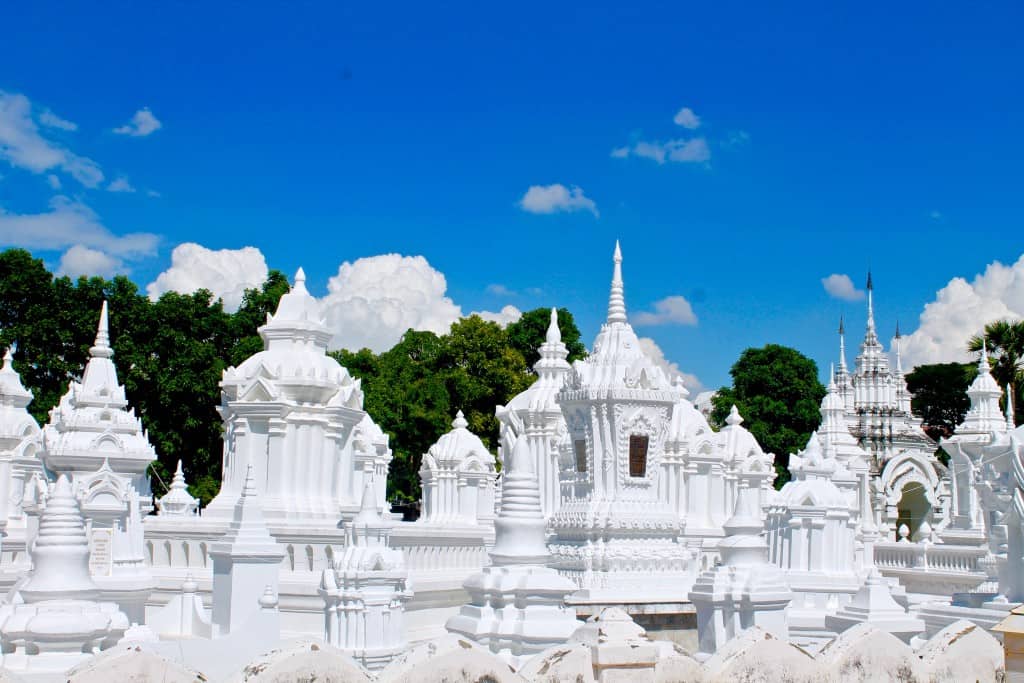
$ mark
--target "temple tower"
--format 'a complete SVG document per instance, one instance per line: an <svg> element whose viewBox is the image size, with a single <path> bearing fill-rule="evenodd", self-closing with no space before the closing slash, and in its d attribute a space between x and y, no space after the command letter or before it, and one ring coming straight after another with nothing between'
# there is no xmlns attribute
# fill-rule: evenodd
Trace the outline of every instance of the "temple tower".
<svg viewBox="0 0 1024 683"><path fill-rule="evenodd" d="M650 598L683 600L694 573L693 554L679 543L680 523L678 512L659 496L661 461L672 408L678 397L662 371L644 353L627 318L623 290L621 249L616 245L608 314L587 359L575 362L557 399L565 417L576 465L572 494L551 518L553 564L582 589L581 596L589 599Z"/></svg>

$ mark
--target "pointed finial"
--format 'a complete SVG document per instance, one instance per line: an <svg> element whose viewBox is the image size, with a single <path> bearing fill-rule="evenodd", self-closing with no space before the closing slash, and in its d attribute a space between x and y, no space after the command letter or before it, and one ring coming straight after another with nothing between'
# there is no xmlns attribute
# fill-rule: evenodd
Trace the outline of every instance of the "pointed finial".
<svg viewBox="0 0 1024 683"><path fill-rule="evenodd" d="M622 255L620 246L617 239L613 256L614 266L608 310L607 323L626 323L627 321L624 298L624 286L622 276Z"/></svg>
<svg viewBox="0 0 1024 683"><path fill-rule="evenodd" d="M868 308L867 319L868 337L875 337L875 326L873 306L873 283L871 273L869 269L866 288L867 290L867 306Z"/></svg>
<svg viewBox="0 0 1024 683"><path fill-rule="evenodd" d="M5 371L12 370L13 354L13 345L7 348L4 355L3 362L4 360L3 369Z"/></svg>
<svg viewBox="0 0 1024 683"><path fill-rule="evenodd" d="M903 371L902 367L901 350L901 334L898 320L897 319L895 334L896 369L896 374L902 375Z"/></svg>
<svg viewBox="0 0 1024 683"><path fill-rule="evenodd" d="M466 428L468 427L468 423L464 416L462 409L458 410L455 418L451 424L454 429Z"/></svg>
<svg viewBox="0 0 1024 683"><path fill-rule="evenodd" d="M838 330L838 334L841 336L845 334L844 321L844 317L841 313Z"/></svg>
<svg viewBox="0 0 1024 683"><path fill-rule="evenodd" d="M744 420L740 414L735 403L731 407L730 412L726 419L726 423L731 426L737 426L741 424Z"/></svg>
<svg viewBox="0 0 1024 683"><path fill-rule="evenodd" d="M354 527L369 524L373 524L380 521L379 511L376 502L376 494L372 472L366 479L361 500L360 509L353 521Z"/></svg>
<svg viewBox="0 0 1024 683"><path fill-rule="evenodd" d="M840 369L845 375L847 367L845 356L845 335L844 318L841 314L840 318L838 331L839 335L839 365Z"/></svg>
<svg viewBox="0 0 1024 683"><path fill-rule="evenodd" d="M872 274L869 268L867 275L866 289L869 291L873 291L873 285Z"/></svg>
<svg viewBox="0 0 1024 683"><path fill-rule="evenodd" d="M561 342L561 335L558 323L557 310L553 306L551 309L549 326L546 335L546 342L550 344L556 344Z"/></svg>
<svg viewBox="0 0 1024 683"><path fill-rule="evenodd" d="M108 304L105 299L102 304L94 345L90 349L91 356L95 358L108 358L112 356L113 352L110 346L108 312Z"/></svg>
<svg viewBox="0 0 1024 683"><path fill-rule="evenodd" d="M294 277L294 284L291 291L305 292L307 291L305 286L306 276L303 268L300 266L297 270Z"/></svg>
<svg viewBox="0 0 1024 683"><path fill-rule="evenodd" d="M982 335L982 342L983 342L978 361L978 369L979 373L989 373L990 371L987 354L987 346L985 337Z"/></svg>
<svg viewBox="0 0 1024 683"><path fill-rule="evenodd" d="M895 338L898 340L901 339L901 335L899 322L897 318L896 324L895 334Z"/></svg>
<svg viewBox="0 0 1024 683"><path fill-rule="evenodd" d="M1013 399L1013 388L1012 384L1007 384L1006 391L1006 422L1009 430L1013 430L1016 428L1015 423L1015 417Z"/></svg>
<svg viewBox="0 0 1024 683"><path fill-rule="evenodd" d="M830 363L829 385L828 389L831 393L835 388L835 363Z"/></svg>

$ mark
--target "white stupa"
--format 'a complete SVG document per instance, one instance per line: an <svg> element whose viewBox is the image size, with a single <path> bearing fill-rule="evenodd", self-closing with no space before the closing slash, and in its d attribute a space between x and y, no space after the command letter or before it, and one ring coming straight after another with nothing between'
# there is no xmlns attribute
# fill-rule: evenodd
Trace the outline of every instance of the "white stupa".
<svg viewBox="0 0 1024 683"><path fill-rule="evenodd" d="M343 651L371 671L378 671L407 649L404 622L405 605L412 596L412 588L402 551L389 547L389 538L392 525L378 510L373 480L367 480L360 510L348 527L350 535L343 555L330 567L323 570L318 593L324 599L325 621L324 641Z"/></svg>
<svg viewBox="0 0 1024 683"><path fill-rule="evenodd" d="M230 519L243 487L248 466L252 465L255 484L266 518L277 526L335 527L340 513L348 519L358 511L365 477L376 477L378 504L384 505L386 472L392 456L384 434L369 427L360 382L326 353L333 332L325 323L320 304L307 290L302 268L296 272L293 288L280 299L277 309L258 330L265 348L223 374L221 414L224 422L224 473L220 492L203 511L204 519Z"/></svg>
<svg viewBox="0 0 1024 683"><path fill-rule="evenodd" d="M243 626L260 608L260 599L268 591L277 596L279 583L279 566L286 553L270 534L265 522L254 479L254 467L249 463L241 494L237 501L230 526L224 537L209 548L213 566L213 590L215 597L212 608L213 635L217 637L226 635Z"/></svg>
<svg viewBox="0 0 1024 683"><path fill-rule="evenodd" d="M452 423L452 430L441 436L423 456L419 473L423 492L423 505L420 522L424 524L463 525L489 525L494 518L495 459L480 438L469 430L464 414L459 409Z"/></svg>
<svg viewBox="0 0 1024 683"><path fill-rule="evenodd" d="M43 459L49 471L67 474L74 488L83 490L82 513L92 521L93 527L110 527L117 518L123 520L127 512L121 503L130 487L138 491L144 515L151 510L150 484L147 468L157 457L140 420L129 406L124 387L119 382L110 344L107 302L103 301L96 336L81 381L72 381L67 392L50 412L50 419L44 430L45 447Z"/></svg>
<svg viewBox="0 0 1024 683"><path fill-rule="evenodd" d="M561 504L558 440L566 432L565 421L556 399L570 367L567 361L568 351L561 338L556 309L552 307L549 326L546 333L545 341L539 348L540 360L533 366L538 378L527 390L514 397L506 406L497 406L496 413L502 428L502 447L505 454L510 454L519 438L526 439L540 486L542 511L549 518Z"/></svg>
<svg viewBox="0 0 1024 683"><path fill-rule="evenodd" d="M545 541L545 524L537 475L533 469L534 457L528 441L521 436L511 454L507 455L502 482L501 508L495 523L496 534L494 547L491 552L492 564L466 580L464 587L470 596L470 603L462 607L459 614L448 620L445 628L480 643L515 665L548 648L565 642L581 624L576 618L574 610L565 606L565 598L576 590L576 585L545 565L550 558Z"/></svg>
<svg viewBox="0 0 1024 683"><path fill-rule="evenodd" d="M591 356L575 362L557 399L565 417L576 465L571 481L571 493L551 519L553 565L583 589L578 598L616 605L623 601L684 602L695 573L694 553L679 542L680 516L660 495L661 460L672 407L679 397L662 370L647 357L626 316L623 290L621 249L616 244L607 318L595 340Z"/></svg>
<svg viewBox="0 0 1024 683"><path fill-rule="evenodd" d="M67 475L60 475L49 496L40 521L38 534L32 549L33 569L19 593L25 603L5 606L1 612L0 641L4 645L3 666L14 671L33 672L53 672L64 671L117 642L129 626L128 618L112 603L96 602L99 590L89 575L89 545L81 512Z"/></svg>
<svg viewBox="0 0 1024 683"><path fill-rule="evenodd" d="M168 492L161 498L157 500L158 515L168 517L191 517L197 514L199 501L188 493L181 460L179 460Z"/></svg>
<svg viewBox="0 0 1024 683"><path fill-rule="evenodd" d="M27 550L29 531L29 521L25 509L24 491L31 483L34 475L41 477L43 469L39 455L42 445L41 429L26 409L32 399L32 393L25 388L13 366L13 348L8 348L5 352L0 370L0 530L3 534L2 549L7 556L20 560L0 568L4 572L23 572L29 568Z"/></svg>
<svg viewBox="0 0 1024 683"><path fill-rule="evenodd" d="M784 572L768 560L768 546L762 535L764 527L760 502L760 490L764 480L774 478L772 459L765 457L749 459L741 472L734 515L725 523L726 537L718 543L722 563L702 573L688 595L697 610L699 658L706 659L746 628L757 626L782 639L788 638L787 612L792 596Z"/></svg>

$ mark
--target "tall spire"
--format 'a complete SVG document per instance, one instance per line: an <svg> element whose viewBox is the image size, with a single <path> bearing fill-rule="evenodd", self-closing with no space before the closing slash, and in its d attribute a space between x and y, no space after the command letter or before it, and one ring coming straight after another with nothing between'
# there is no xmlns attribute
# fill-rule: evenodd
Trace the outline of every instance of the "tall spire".
<svg viewBox="0 0 1024 683"><path fill-rule="evenodd" d="M622 275L622 255L619 243L617 240L616 243L613 258L614 262L614 268L609 301L607 323L626 323L627 321L624 298L624 289Z"/></svg>
<svg viewBox="0 0 1024 683"><path fill-rule="evenodd" d="M842 315L840 317L838 332L839 336L839 367L841 373L846 374L847 370L847 366L845 356L845 334L844 319Z"/></svg>
<svg viewBox="0 0 1024 683"><path fill-rule="evenodd" d="M896 375L902 375L903 373L901 358L901 334L898 320L897 319L895 332L896 370Z"/></svg>
<svg viewBox="0 0 1024 683"><path fill-rule="evenodd" d="M1010 431L1015 429L1015 417L1013 401L1013 385L1008 383L1006 389L1006 411L1005 411L1007 427Z"/></svg>
<svg viewBox="0 0 1024 683"><path fill-rule="evenodd" d="M90 349L90 353L93 358L111 358L114 352L110 346L108 314L108 304L105 299L102 304L98 326L97 333L94 344Z"/></svg>
<svg viewBox="0 0 1024 683"><path fill-rule="evenodd" d="M874 318L873 301L873 284L872 275L869 269L868 273L866 286L867 294L867 337L872 338L876 338L875 322Z"/></svg>

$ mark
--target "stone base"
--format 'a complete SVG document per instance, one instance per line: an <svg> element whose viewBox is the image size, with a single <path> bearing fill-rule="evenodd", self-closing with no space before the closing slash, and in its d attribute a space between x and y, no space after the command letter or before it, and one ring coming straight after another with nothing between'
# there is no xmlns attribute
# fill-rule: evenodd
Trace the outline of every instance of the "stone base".
<svg viewBox="0 0 1024 683"><path fill-rule="evenodd" d="M622 609L640 626L645 630L648 638L676 643L688 652L695 652L697 647L697 630L696 611L693 605L687 601L673 602L604 602L589 600L581 597L581 593L577 593L566 599L566 605L573 608L578 618L585 621L598 614L605 608L614 607Z"/></svg>
<svg viewBox="0 0 1024 683"><path fill-rule="evenodd" d="M989 602L977 607L960 606L947 603L935 602L921 605L917 611L917 616L925 623L926 629L920 640L929 639L947 626L961 619L967 620L992 633L995 637L1000 638L1001 634L992 631L993 627L1003 620L1016 605L1016 603L1008 603Z"/></svg>

